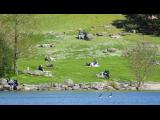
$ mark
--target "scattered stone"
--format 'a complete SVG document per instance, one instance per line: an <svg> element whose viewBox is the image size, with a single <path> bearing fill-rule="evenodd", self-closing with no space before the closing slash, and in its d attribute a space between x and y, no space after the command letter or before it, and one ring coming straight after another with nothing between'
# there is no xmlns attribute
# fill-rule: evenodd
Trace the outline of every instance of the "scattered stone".
<svg viewBox="0 0 160 120"><path fill-rule="evenodd" d="M53 67L53 64L47 64L46 67Z"/></svg>
<svg viewBox="0 0 160 120"><path fill-rule="evenodd" d="M104 36L104 34L102 33L96 33L97 36Z"/></svg>
<svg viewBox="0 0 160 120"><path fill-rule="evenodd" d="M63 84L62 83L61 88L67 89L68 87L68 85Z"/></svg>
<svg viewBox="0 0 160 120"><path fill-rule="evenodd" d="M0 86L0 91L4 90L3 89L3 86L1 84Z"/></svg>
<svg viewBox="0 0 160 120"><path fill-rule="evenodd" d="M56 46L53 44L42 44L40 45L39 46L39 47L46 48L51 48Z"/></svg>
<svg viewBox="0 0 160 120"><path fill-rule="evenodd" d="M114 89L118 90L122 87L120 87L120 83L116 82L111 82L109 85L113 87Z"/></svg>
<svg viewBox="0 0 160 120"><path fill-rule="evenodd" d="M136 87L129 86L125 89L130 90L137 90Z"/></svg>
<svg viewBox="0 0 160 120"><path fill-rule="evenodd" d="M51 57L45 56L45 61L51 62L56 60L54 59L56 58Z"/></svg>
<svg viewBox="0 0 160 120"><path fill-rule="evenodd" d="M36 87L39 87L36 89L41 90L49 90L52 86L48 84L42 84Z"/></svg>
<svg viewBox="0 0 160 120"><path fill-rule="evenodd" d="M111 53L113 53L117 51L117 49L115 48L107 48L107 51Z"/></svg>
<svg viewBox="0 0 160 120"><path fill-rule="evenodd" d="M7 80L5 79L0 79L0 85L8 85Z"/></svg>
<svg viewBox="0 0 160 120"><path fill-rule="evenodd" d="M63 85L59 83L55 83L54 82L53 87L61 87Z"/></svg>
<svg viewBox="0 0 160 120"><path fill-rule="evenodd" d="M32 85L24 84L22 89L26 91L31 91L40 89L39 88L39 86L37 85Z"/></svg>
<svg viewBox="0 0 160 120"><path fill-rule="evenodd" d="M8 91L12 90L10 86L11 85L6 84L8 85L3 85L3 90L7 90Z"/></svg>
<svg viewBox="0 0 160 120"><path fill-rule="evenodd" d="M116 90L111 86L107 86L107 89L110 90Z"/></svg>
<svg viewBox="0 0 160 120"><path fill-rule="evenodd" d="M68 79L64 81L65 84L69 86L73 86L74 84L73 80L69 79Z"/></svg>
<svg viewBox="0 0 160 120"><path fill-rule="evenodd" d="M44 76L48 77L52 77L52 72L50 71L42 71L44 72Z"/></svg>
<svg viewBox="0 0 160 120"><path fill-rule="evenodd" d="M94 39L94 35L92 34L87 34L87 40L91 40Z"/></svg>
<svg viewBox="0 0 160 120"><path fill-rule="evenodd" d="M72 87L66 87L65 90L72 90Z"/></svg>
<svg viewBox="0 0 160 120"><path fill-rule="evenodd" d="M17 91L21 91L22 89L23 88L19 85L18 87L17 85Z"/></svg>
<svg viewBox="0 0 160 120"><path fill-rule="evenodd" d="M81 89L80 88L79 84L75 84L72 89L75 90Z"/></svg>
<svg viewBox="0 0 160 120"><path fill-rule="evenodd" d="M94 83L90 83L90 88L92 89L99 90L103 90L103 88L104 88L106 84L105 83L97 82L92 82Z"/></svg>
<svg viewBox="0 0 160 120"><path fill-rule="evenodd" d="M83 89L89 89L90 85L84 84L80 84L80 88Z"/></svg>
<svg viewBox="0 0 160 120"><path fill-rule="evenodd" d="M33 70L25 70L21 73L32 75L35 76L42 76L51 77L52 76L52 72L51 71L47 71Z"/></svg>
<svg viewBox="0 0 160 120"><path fill-rule="evenodd" d="M122 88L126 88L130 85L122 83L121 83L120 86Z"/></svg>
<svg viewBox="0 0 160 120"><path fill-rule="evenodd" d="M33 70L24 70L23 72L24 74L28 74L38 76L43 76L44 75L43 71L37 70L31 71Z"/></svg>
<svg viewBox="0 0 160 120"><path fill-rule="evenodd" d="M115 35L110 35L111 38L118 38L116 39L122 38L121 35L117 34L113 34Z"/></svg>

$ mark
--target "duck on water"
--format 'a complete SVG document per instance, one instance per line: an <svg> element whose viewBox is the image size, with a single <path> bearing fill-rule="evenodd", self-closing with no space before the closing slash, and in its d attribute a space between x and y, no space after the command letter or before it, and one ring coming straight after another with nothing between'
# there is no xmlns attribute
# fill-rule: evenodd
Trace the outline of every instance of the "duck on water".
<svg viewBox="0 0 160 120"><path fill-rule="evenodd" d="M108 96L108 98L112 98L112 91ZM102 97L103 95L101 92L99 96L97 97L102 98L104 97Z"/></svg>

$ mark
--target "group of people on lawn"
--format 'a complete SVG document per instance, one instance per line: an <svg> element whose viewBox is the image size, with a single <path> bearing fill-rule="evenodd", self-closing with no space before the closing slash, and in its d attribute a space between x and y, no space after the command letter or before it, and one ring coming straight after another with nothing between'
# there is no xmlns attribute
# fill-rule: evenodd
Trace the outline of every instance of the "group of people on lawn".
<svg viewBox="0 0 160 120"><path fill-rule="evenodd" d="M86 63L86 66L95 67L99 67L99 65L97 61L96 62L96 58L94 61L90 63ZM110 74L109 70L103 70L105 71L101 72L103 74L101 74L104 78L108 78L109 79L110 78Z"/></svg>

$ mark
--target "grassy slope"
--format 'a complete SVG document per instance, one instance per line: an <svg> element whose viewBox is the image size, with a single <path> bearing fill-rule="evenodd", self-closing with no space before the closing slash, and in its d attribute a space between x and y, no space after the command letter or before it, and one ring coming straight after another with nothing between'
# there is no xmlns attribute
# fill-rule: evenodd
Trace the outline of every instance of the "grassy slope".
<svg viewBox="0 0 160 120"><path fill-rule="evenodd" d="M54 62L55 68L48 68L44 67L45 70L50 70L54 73L52 78L40 77L34 77L27 75L19 75L18 78L21 83L32 83L55 82L62 82L66 79L71 79L78 83L80 82L103 81L103 79L96 78L96 74L106 69L110 70L112 75L112 79L117 80L126 81L133 80L133 76L131 72L129 72L125 59L121 57L117 56L109 56L102 54L100 52L108 47L113 47L122 50L125 45L131 44L135 42L139 39L141 39L141 36L137 34L133 34L126 36L122 39L112 39L108 37L99 37L91 41L78 41L75 35L68 35L56 37L52 36L53 37L46 37L42 43L50 42L56 44L56 48L42 49L38 49L37 52L32 59L28 58L21 58L19 61L19 66L20 70L24 70L29 65L31 69L37 69L38 64L43 64L45 67L44 56L47 54L58 59ZM75 31L80 28L83 28L90 31L91 26L105 25L110 24L115 20L120 19L124 19L123 15L115 15L111 14L105 15L74 15L71 14L67 15L60 15L37 15L39 22L39 28L43 32L47 32L51 31L58 32L64 32L72 30ZM147 80L154 81L160 81L159 71L160 73L160 67L156 67L156 69L153 73ZM83 65L87 62L92 62L93 58L97 59L100 65L100 68L92 68L86 67ZM159 37L150 36L146 36L143 37L147 40L152 41L159 45L160 42ZM104 32L111 33L117 33L123 30L112 27L111 30ZM90 32L95 32L104 31L104 30L100 28L96 28L96 29Z"/></svg>

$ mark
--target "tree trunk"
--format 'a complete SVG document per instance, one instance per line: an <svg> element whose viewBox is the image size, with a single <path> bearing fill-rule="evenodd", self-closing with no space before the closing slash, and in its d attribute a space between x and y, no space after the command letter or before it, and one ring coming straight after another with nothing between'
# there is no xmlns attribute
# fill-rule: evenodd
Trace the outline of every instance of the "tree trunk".
<svg viewBox="0 0 160 120"><path fill-rule="evenodd" d="M18 57L17 53L18 55L17 42L18 37L17 30L17 20L15 20L15 29L14 27L15 32L14 45L14 74L16 74L17 76L18 72L18 69L17 62Z"/></svg>

